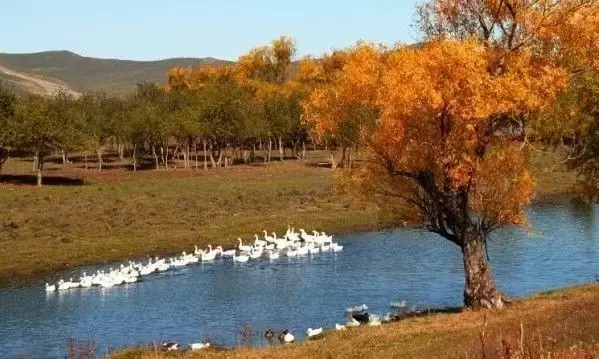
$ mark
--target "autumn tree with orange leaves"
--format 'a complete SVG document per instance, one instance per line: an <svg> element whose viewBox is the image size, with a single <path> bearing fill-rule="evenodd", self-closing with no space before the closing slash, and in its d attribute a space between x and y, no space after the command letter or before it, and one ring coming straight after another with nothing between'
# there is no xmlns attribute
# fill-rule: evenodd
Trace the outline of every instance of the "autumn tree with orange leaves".
<svg viewBox="0 0 599 359"><path fill-rule="evenodd" d="M360 134L369 151L369 160L357 171L351 172L351 182L361 194L377 199L385 211L406 217L461 247L465 272L464 305L471 307L502 308L507 298L495 287L491 269L485 254L488 235L501 226L525 223L524 207L532 200L534 179L529 169L527 148L520 146L530 115L551 106L557 94L567 87L573 72L570 62L592 67L597 59L592 57L597 45L595 35L599 30L585 28L596 13L596 3L592 1L484 0L429 0L419 7L421 25L427 40L418 46L384 49L368 44L360 44L348 51L346 63L333 81L316 88L305 105L305 119L320 136L338 128L361 107L378 113L374 121L360 123ZM580 38L571 35L572 29L581 30Z"/></svg>

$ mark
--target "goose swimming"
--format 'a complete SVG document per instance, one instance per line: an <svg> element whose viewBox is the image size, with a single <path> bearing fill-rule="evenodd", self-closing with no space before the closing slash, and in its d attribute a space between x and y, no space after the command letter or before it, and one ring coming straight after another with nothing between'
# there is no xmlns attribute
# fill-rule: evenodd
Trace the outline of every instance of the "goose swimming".
<svg viewBox="0 0 599 359"><path fill-rule="evenodd" d="M207 342L203 343L193 343L189 345L191 350L200 350L205 349L210 347L210 342Z"/></svg>
<svg viewBox="0 0 599 359"><path fill-rule="evenodd" d="M285 330L279 334L278 338L281 343L284 344L288 344L293 342L295 338L294 337L289 331L287 328L286 330Z"/></svg>
<svg viewBox="0 0 599 359"><path fill-rule="evenodd" d="M241 251L246 252L250 252L252 250L252 246L244 245L243 246L242 239L240 238L238 238L239 244L238 249Z"/></svg>
<svg viewBox="0 0 599 359"><path fill-rule="evenodd" d="M314 329L310 328L307 329L306 334L309 338L315 337L316 336L322 334L323 330L322 326L321 328Z"/></svg>
<svg viewBox="0 0 599 359"><path fill-rule="evenodd" d="M238 262L247 262L249 260L250 256L245 254L238 255L234 254L233 257L233 261Z"/></svg>

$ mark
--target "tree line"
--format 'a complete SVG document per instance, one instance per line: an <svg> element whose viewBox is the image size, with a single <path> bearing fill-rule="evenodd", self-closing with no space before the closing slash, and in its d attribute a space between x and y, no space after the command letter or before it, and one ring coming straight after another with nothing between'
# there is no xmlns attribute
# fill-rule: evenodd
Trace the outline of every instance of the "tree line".
<svg viewBox="0 0 599 359"><path fill-rule="evenodd" d="M296 81L290 68L295 52L294 40L282 36L267 46L260 47L241 57L235 65L216 68L173 68L169 73L169 83L165 86L149 83L139 83L135 92L125 97L112 97L102 93L85 94L77 98L65 93L50 97L31 94L16 96L0 84L0 167L10 153L33 156L40 186L45 162L48 156L62 153L65 162L69 153L83 153L87 165L87 155L96 157L97 167L102 170L104 153L109 149L115 150L121 159L128 157L134 170L144 163L167 167L173 157L182 158L184 167L217 168L230 165L234 158L244 162L283 160L287 148L293 157L304 157L307 141L313 146L307 126L301 122L302 111L301 102L307 94L307 85ZM260 159L257 152L263 153Z"/></svg>

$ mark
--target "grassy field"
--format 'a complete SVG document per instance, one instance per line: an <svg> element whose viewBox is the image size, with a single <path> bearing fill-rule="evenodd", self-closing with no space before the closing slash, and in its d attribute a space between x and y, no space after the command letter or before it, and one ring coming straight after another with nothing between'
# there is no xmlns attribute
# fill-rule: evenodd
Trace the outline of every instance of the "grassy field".
<svg viewBox="0 0 599 359"><path fill-rule="evenodd" d="M501 311L469 311L453 314L434 314L424 317L410 319L378 327L355 328L342 332L331 332L316 340L280 347L256 349L242 348L231 350L207 350L202 352L172 353L167 354L140 348L132 348L113 353L112 359L155 358L173 357L182 358L374 358L548 358L596 358L599 354L599 285L586 285L537 295L518 302Z"/></svg>
<svg viewBox="0 0 599 359"><path fill-rule="evenodd" d="M46 183L58 183L40 188L5 182L0 188L0 280L7 284L45 277L52 277L53 272L91 263L100 263L192 249L194 245L204 246L211 244L233 245L237 236L248 240L264 229L282 234L289 225L308 230L315 228L335 233L377 227L377 210L371 206L362 207L352 206L350 199L334 195L331 170L306 166L298 162L288 162L260 166L241 166L209 172L186 170L133 171L115 170L99 171L55 166L47 171ZM13 173L27 173L32 165L26 161L8 164L6 171ZM16 176L5 176L5 181L24 180Z"/></svg>
<svg viewBox="0 0 599 359"><path fill-rule="evenodd" d="M80 165L66 165L48 164L44 187L37 188L28 183L35 183L30 160L10 160L5 166L0 184L0 284L7 285L43 280L53 280L55 272L89 264L96 264L151 255L163 255L210 244L233 245L236 237L249 239L264 229L282 234L289 225L338 233L384 227L389 224L381 222L375 206L355 204L352 199L334 193L331 169L308 165L299 161L276 162L265 165L244 165L207 172L181 169L134 171L109 167L113 162L107 161L108 171L86 170ZM533 162L538 178L539 197L560 196L569 189L573 181L573 175L554 168L554 162L538 155Z"/></svg>

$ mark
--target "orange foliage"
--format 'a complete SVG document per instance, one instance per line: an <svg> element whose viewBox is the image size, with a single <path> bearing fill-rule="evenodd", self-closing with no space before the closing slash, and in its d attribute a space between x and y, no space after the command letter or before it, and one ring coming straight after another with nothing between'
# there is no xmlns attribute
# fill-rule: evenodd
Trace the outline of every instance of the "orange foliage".
<svg viewBox="0 0 599 359"><path fill-rule="evenodd" d="M466 41L440 40L415 48L403 47L387 51L365 44L360 44L348 52L345 65L332 82L316 89L305 106L307 120L319 135L333 131L351 116L354 105L372 105L379 109L379 116L375 127L362 132L371 153L371 161L361 169L359 187L371 194L380 195L385 204L391 195L404 201L404 205L417 207L422 198L422 175L430 175L434 183L426 191L433 189L450 198L464 192L468 194L469 210L493 225L523 222L523 208L532 198L533 178L527 168L526 154L502 136L493 136L494 119L517 117L524 113L548 106L558 91L566 86L566 71L535 58L530 51L523 50L504 60L505 72L494 74L488 70L496 59L495 52L473 40Z"/></svg>
<svg viewBox="0 0 599 359"><path fill-rule="evenodd" d="M327 134L335 133L337 128L355 119L365 107L374 104L377 91L380 81L380 74L382 61L385 54L382 48L369 43L359 43L356 47L346 52L337 51L324 58L320 64L319 69L311 78L314 89L310 96L310 100L304 104L305 110L304 122L314 126L315 134L321 137Z"/></svg>
<svg viewBox="0 0 599 359"><path fill-rule="evenodd" d="M531 201L534 180L528 168L526 151L518 146L528 115L550 106L559 92L567 87L571 69L596 66L599 33L598 6L596 0L430 0L419 6L420 24L429 41L416 47L399 47L388 51L363 43L322 63L320 71L303 72L319 80L304 108L304 119L319 136L338 131L364 108L375 108L378 115L374 124L362 123L360 133L370 152L370 160L354 176L361 192L380 198L385 207L396 207L400 202L405 214L423 222L428 228L454 240L473 226L483 234L506 223L520 223L524 221L523 207ZM334 69L324 76L326 66Z"/></svg>
<svg viewBox="0 0 599 359"><path fill-rule="evenodd" d="M470 36L475 36L486 44L505 51L517 51L521 49L533 49L536 54L562 61L577 66L591 66L597 68L599 53L599 3L595 0L429 0L419 5L420 23L422 29L429 38L442 38L448 36L455 39L464 39Z"/></svg>
<svg viewBox="0 0 599 359"><path fill-rule="evenodd" d="M169 70L168 75L168 80L167 91L176 90L194 91L202 88L207 84L232 78L232 68L227 66L221 66L219 67L204 67L188 68L174 67Z"/></svg>

